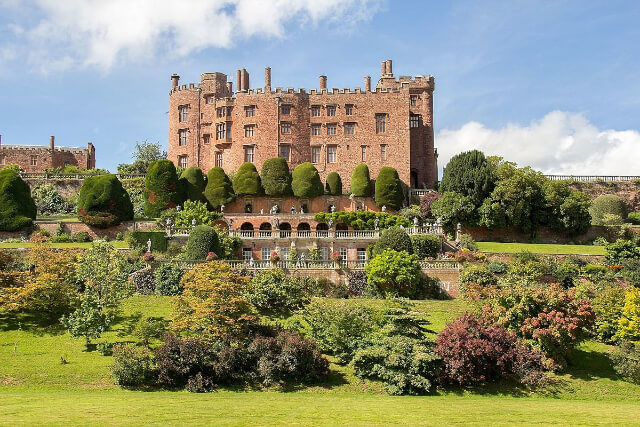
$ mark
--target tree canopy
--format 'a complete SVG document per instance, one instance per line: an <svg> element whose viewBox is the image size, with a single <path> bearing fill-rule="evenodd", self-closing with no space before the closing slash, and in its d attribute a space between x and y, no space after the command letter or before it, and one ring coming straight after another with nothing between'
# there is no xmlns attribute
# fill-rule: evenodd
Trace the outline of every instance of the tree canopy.
<svg viewBox="0 0 640 427"><path fill-rule="evenodd" d="M493 169L484 154L478 150L463 152L452 157L444 170L442 180L440 184L439 191L443 193L451 191L470 197L476 207L481 205L484 199L489 196L494 187L496 178Z"/></svg>
<svg viewBox="0 0 640 427"><path fill-rule="evenodd" d="M204 193L206 199L211 207L214 209L220 208L220 206L228 204L235 200L235 195L232 184L230 180L222 168L218 167L214 167L209 171L207 176L208 178L206 187Z"/></svg>
<svg viewBox="0 0 640 427"><path fill-rule="evenodd" d="M237 196L246 195L262 195L264 192L260 176L254 164L250 162L244 162L233 176L233 187L234 191Z"/></svg>
<svg viewBox="0 0 640 427"><path fill-rule="evenodd" d="M292 188L293 192L296 197L308 197L306 198L316 197L324 194L324 188L318 172L311 162L306 162L298 165L294 170L292 176Z"/></svg>
<svg viewBox="0 0 640 427"><path fill-rule="evenodd" d="M351 182L351 191L352 195L360 197L369 197L371 194L371 182L370 178L369 169L365 162L357 165L354 169L352 173Z"/></svg>
<svg viewBox="0 0 640 427"><path fill-rule="evenodd" d="M397 170L391 167L382 167L375 182L375 201L378 206L385 206L389 208L397 210L401 208L404 200L404 194L401 180L400 179Z"/></svg>
<svg viewBox="0 0 640 427"><path fill-rule="evenodd" d="M273 196L287 196L292 194L291 182L292 180L288 165L285 159L279 157L266 160L263 164L261 174L262 184L266 195Z"/></svg>
<svg viewBox="0 0 640 427"><path fill-rule="evenodd" d="M0 170L0 230L5 231L16 231L30 226L36 217L37 210L28 185L19 175L15 169L11 168L4 168Z"/></svg>

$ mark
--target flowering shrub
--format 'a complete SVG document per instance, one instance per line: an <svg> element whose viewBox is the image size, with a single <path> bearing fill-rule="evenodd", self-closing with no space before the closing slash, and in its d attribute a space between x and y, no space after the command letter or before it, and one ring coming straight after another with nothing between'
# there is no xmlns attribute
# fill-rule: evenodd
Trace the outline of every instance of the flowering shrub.
<svg viewBox="0 0 640 427"><path fill-rule="evenodd" d="M153 374L150 351L146 348L132 345L125 345L119 344L113 347L113 355L114 361L111 370L118 384L127 387L132 387L141 386L153 379Z"/></svg>
<svg viewBox="0 0 640 427"><path fill-rule="evenodd" d="M259 310L265 312L281 312L292 311L303 307L309 300L305 292L304 286L305 284L304 280L296 277L289 276L281 269L274 269L257 273L250 282L250 290L248 294L249 301Z"/></svg>
<svg viewBox="0 0 640 427"><path fill-rule="evenodd" d="M625 302L619 322L619 327L618 338L631 341L640 341L640 288L630 288L625 295Z"/></svg>
<svg viewBox="0 0 640 427"><path fill-rule="evenodd" d="M142 257L142 261L148 264L154 261L155 260L155 256L150 252L145 252L143 256Z"/></svg>
<svg viewBox="0 0 640 427"><path fill-rule="evenodd" d="M368 284L378 292L383 295L396 295L406 297L413 297L419 289L420 279L420 268L417 257L404 251L398 252L391 249L385 249L383 252L375 256L365 267L365 271L367 275Z"/></svg>
<svg viewBox="0 0 640 427"><path fill-rule="evenodd" d="M206 258L206 260L207 262L217 260L218 258L218 257L215 252L208 252Z"/></svg>
<svg viewBox="0 0 640 427"><path fill-rule="evenodd" d="M274 250L274 251L271 252L270 257L270 261L275 264L277 264L280 260L280 256L278 252Z"/></svg>
<svg viewBox="0 0 640 427"><path fill-rule="evenodd" d="M505 379L513 379L524 384L538 384L544 377L542 373L543 365L543 358L541 353L531 349L512 332L501 326L492 323L471 314L465 314L449 324L439 335L436 342L435 352L443 361L443 367L442 382L464 386L499 381Z"/></svg>
<svg viewBox="0 0 640 427"><path fill-rule="evenodd" d="M155 280L154 274L150 268L146 268L135 272L131 274L130 278L134 285L136 293L143 295L150 295L154 293L156 285Z"/></svg>
<svg viewBox="0 0 640 427"><path fill-rule="evenodd" d="M330 258L333 262L338 263L342 261L342 256L339 251L335 251L331 253Z"/></svg>
<svg viewBox="0 0 640 427"><path fill-rule="evenodd" d="M429 192L420 198L420 207L423 214L425 218L432 218L433 216L431 210L431 206L434 201L440 198L440 193L433 191L434 192Z"/></svg>
<svg viewBox="0 0 640 427"><path fill-rule="evenodd" d="M197 225L207 225L212 226L214 222L222 217L221 212L208 211L206 202L198 201L186 200L183 205L182 209L175 216L175 226L180 227L192 227L192 222L195 218Z"/></svg>

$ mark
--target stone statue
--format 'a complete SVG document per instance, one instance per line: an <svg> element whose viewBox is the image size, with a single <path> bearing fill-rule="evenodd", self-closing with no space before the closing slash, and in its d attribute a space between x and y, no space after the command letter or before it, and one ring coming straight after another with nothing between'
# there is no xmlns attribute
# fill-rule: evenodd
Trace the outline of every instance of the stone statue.
<svg viewBox="0 0 640 427"><path fill-rule="evenodd" d="M330 213L334 213L336 208L335 209L335 205L331 204L333 205L330 205Z"/></svg>
<svg viewBox="0 0 640 427"><path fill-rule="evenodd" d="M415 228L419 227L419 222L418 217L414 217L413 221L414 225Z"/></svg>
<svg viewBox="0 0 640 427"><path fill-rule="evenodd" d="M383 212L386 212L386 205L383 205L381 208L382 213Z"/></svg>
<svg viewBox="0 0 640 427"><path fill-rule="evenodd" d="M192 227L195 227L197 225L197 221L194 217L194 219L192 219L191 223Z"/></svg>
<svg viewBox="0 0 640 427"><path fill-rule="evenodd" d="M228 224L229 229L232 229L233 223L234 222L233 218L230 218Z"/></svg>
<svg viewBox="0 0 640 427"><path fill-rule="evenodd" d="M296 212L295 208L293 205L291 208L291 213L293 216Z"/></svg>
<svg viewBox="0 0 640 427"><path fill-rule="evenodd" d="M302 214L306 213L304 211L304 206L301 206L300 211L301 215Z"/></svg>
<svg viewBox="0 0 640 427"><path fill-rule="evenodd" d="M333 225L333 219L329 219L328 224L329 229L331 229Z"/></svg>
<svg viewBox="0 0 640 427"><path fill-rule="evenodd" d="M223 203L220 207L220 212L223 213L224 213L225 206Z"/></svg>
<svg viewBox="0 0 640 427"><path fill-rule="evenodd" d="M376 217L374 221L374 226L377 231L379 228L379 218Z"/></svg>
<svg viewBox="0 0 640 427"><path fill-rule="evenodd" d="M279 218L276 217L274 222L275 224L275 228L278 229L279 229L279 227L280 223Z"/></svg>
<svg viewBox="0 0 640 427"><path fill-rule="evenodd" d="M151 239L148 239L147 244L147 252L151 253L151 247L152 243Z"/></svg>
<svg viewBox="0 0 640 427"><path fill-rule="evenodd" d="M264 209L261 209L260 212L261 215L265 214L264 213Z"/></svg>
<svg viewBox="0 0 640 427"><path fill-rule="evenodd" d="M181 211L181 206L179 205L176 206L176 211L179 212Z"/></svg>

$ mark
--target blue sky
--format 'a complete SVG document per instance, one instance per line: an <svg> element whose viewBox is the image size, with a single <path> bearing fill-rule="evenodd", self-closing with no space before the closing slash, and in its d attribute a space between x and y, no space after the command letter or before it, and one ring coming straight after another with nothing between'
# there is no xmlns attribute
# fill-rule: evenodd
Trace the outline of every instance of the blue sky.
<svg viewBox="0 0 640 427"><path fill-rule="evenodd" d="M363 75L379 76L380 61L392 58L395 75L433 74L436 80L435 105L436 142L442 168L450 155L472 147L550 172L592 174L640 174L640 4L636 1L456 1L259 0L167 1L0 0L0 131L3 143L46 144L52 134L60 145L85 145L88 140L96 145L98 166L115 170L116 164L129 161L135 141L158 141L166 146L169 78L174 71L181 75L181 83L198 82L201 72L220 71L235 77L235 70L243 67L250 71L252 87L263 86L263 67L271 65L273 86L315 88L320 74L328 75L328 87L363 87Z"/></svg>

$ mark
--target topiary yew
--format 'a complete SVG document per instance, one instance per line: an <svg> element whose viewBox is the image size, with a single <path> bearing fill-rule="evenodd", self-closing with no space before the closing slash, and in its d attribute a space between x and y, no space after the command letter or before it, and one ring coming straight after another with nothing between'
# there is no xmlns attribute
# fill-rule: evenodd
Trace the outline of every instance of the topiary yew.
<svg viewBox="0 0 640 427"><path fill-rule="evenodd" d="M174 164L170 160L162 159L151 163L148 169L145 181L145 190L144 194L145 198L145 214L151 217L158 217L162 211L174 208L185 201L185 193L183 183L179 181Z"/></svg>
<svg viewBox="0 0 640 427"><path fill-rule="evenodd" d="M391 167L383 167L380 171L375 184L375 201L378 206L385 206L389 208L397 210L401 208L404 198L404 194L402 186L397 170Z"/></svg>
<svg viewBox="0 0 640 427"><path fill-rule="evenodd" d="M405 251L411 255L413 252L413 248L412 241L408 234L404 230L399 227L394 227L383 231L377 242L372 246L372 255L374 256L382 252L386 249L391 249L395 251Z"/></svg>
<svg viewBox="0 0 640 427"><path fill-rule="evenodd" d="M262 183L266 195L273 196L286 196L292 194L291 182L292 178L286 160L278 157L269 159L264 162L262 167L261 174Z"/></svg>
<svg viewBox="0 0 640 427"><path fill-rule="evenodd" d="M232 184L230 180L222 168L218 167L214 167L209 171L207 176L208 178L207 184L204 193L204 195L210 206L215 209L219 208L221 205L225 205L235 200L235 195Z"/></svg>
<svg viewBox="0 0 640 427"><path fill-rule="evenodd" d="M310 198L319 196L324 194L324 188L317 170L311 162L305 162L298 165L294 170L292 176L292 189L295 196Z"/></svg>
<svg viewBox="0 0 640 427"><path fill-rule="evenodd" d="M30 226L36 217L36 206L32 197L29 186L24 182L15 169L9 168L4 168L0 170L0 230L5 231L16 231Z"/></svg>
<svg viewBox="0 0 640 427"><path fill-rule="evenodd" d="M185 191L186 199L194 201L205 201L204 194L203 194L206 185L203 173L201 169L197 167L189 167L182 172L179 180Z"/></svg>
<svg viewBox="0 0 640 427"><path fill-rule="evenodd" d="M336 172L332 172L328 174L326 181L326 192L330 195L342 195L342 183L340 175Z"/></svg>
<svg viewBox="0 0 640 427"><path fill-rule="evenodd" d="M233 188L237 196L245 195L262 195L264 192L262 185L261 179L254 164L250 162L243 163L235 174L233 180Z"/></svg>
<svg viewBox="0 0 640 427"><path fill-rule="evenodd" d="M354 168L351 179L351 191L352 195L360 197L369 197L371 194L371 184L369 170L368 165L361 163Z"/></svg>
<svg viewBox="0 0 640 427"><path fill-rule="evenodd" d="M606 220L610 220L616 218L619 220L624 220L627 216L627 207L624 201L619 196L612 194L604 194L599 196L593 201L589 210L592 225L608 225Z"/></svg>
<svg viewBox="0 0 640 427"><path fill-rule="evenodd" d="M185 257L190 260L205 260L210 251L217 255L220 251L219 238L217 233L211 226L203 225L198 225L191 230L185 249Z"/></svg>
<svg viewBox="0 0 640 427"><path fill-rule="evenodd" d="M132 220L134 216L133 205L128 194L123 188L121 183L116 176L112 174L87 177L84 181L78 197L78 218L86 224L101 228L106 228L118 224L123 221Z"/></svg>

